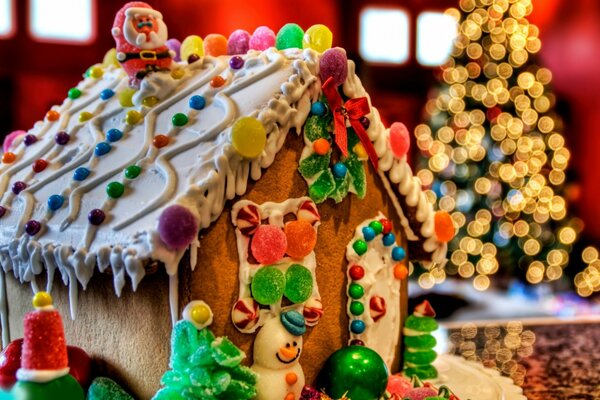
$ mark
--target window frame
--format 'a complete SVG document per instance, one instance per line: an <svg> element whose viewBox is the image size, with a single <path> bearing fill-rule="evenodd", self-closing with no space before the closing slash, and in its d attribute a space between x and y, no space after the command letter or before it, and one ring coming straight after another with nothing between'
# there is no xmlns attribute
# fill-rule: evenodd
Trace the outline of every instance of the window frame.
<svg viewBox="0 0 600 400"><path fill-rule="evenodd" d="M38 36L34 31L33 26L33 12L34 0L28 0L27 3L28 7L27 12L27 31L31 40L40 43L57 44L81 46L89 45L97 39L98 13L97 0L87 0L90 4L90 36L87 38L82 40L63 38Z"/></svg>

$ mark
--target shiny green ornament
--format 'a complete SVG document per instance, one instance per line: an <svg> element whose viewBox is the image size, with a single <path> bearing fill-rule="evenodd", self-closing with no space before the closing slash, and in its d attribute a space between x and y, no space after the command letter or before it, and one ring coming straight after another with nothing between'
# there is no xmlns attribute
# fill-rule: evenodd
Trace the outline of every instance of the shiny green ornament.
<svg viewBox="0 0 600 400"><path fill-rule="evenodd" d="M324 390L326 394L335 399L345 397L354 400L378 400L385 394L389 374L384 361L375 351L363 346L350 346L340 349L331 355L317 377L317 390Z"/></svg>
<svg viewBox="0 0 600 400"><path fill-rule="evenodd" d="M41 383L20 381L15 384L11 391L14 400L84 400L85 396L84 391L74 377L68 374L60 378L45 383Z"/></svg>

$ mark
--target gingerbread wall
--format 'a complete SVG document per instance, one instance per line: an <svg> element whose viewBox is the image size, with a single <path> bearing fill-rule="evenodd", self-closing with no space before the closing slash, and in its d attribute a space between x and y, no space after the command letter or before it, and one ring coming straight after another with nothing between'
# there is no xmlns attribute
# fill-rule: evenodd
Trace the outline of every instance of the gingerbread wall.
<svg viewBox="0 0 600 400"><path fill-rule="evenodd" d="M128 286L120 299L115 296L110 276L95 275L86 291L80 290L78 316L74 322L69 319L67 289L57 280L53 293L56 305L63 315L68 343L86 349L97 361L99 372L112 377L141 399L150 399L159 386L160 378L167 368L170 349L170 336L171 326L168 302L168 279L163 272L144 278L135 294ZM324 315L318 325L309 329L304 338L304 349L300 361L304 369L308 384L312 381L329 355L346 344L348 339L348 319L346 315L346 246L353 236L356 226L366 219L375 218L379 210L393 220L398 242L405 247L404 236L399 230L400 224L392 205L370 165L367 174L368 192L362 201L352 194L339 205L330 200L318 206L321 218L315 250L317 261L317 278L324 308ZM201 246L195 271L190 271L184 258L180 272L180 309L191 300L205 300L211 307L215 315L211 328L218 336L226 335L248 354L247 364L251 362L254 335L240 334L231 323L230 312L238 293L238 258L235 233L230 214L231 202L217 221L208 229L201 232ZM303 142L300 136L290 132L287 142L273 164L258 182L251 184L245 198L258 203L269 201L278 202L307 195L307 187L297 170ZM30 308L32 292L28 285L22 286L9 276L8 287L11 339L22 337L22 317ZM402 315L406 316L406 280L402 287Z"/></svg>

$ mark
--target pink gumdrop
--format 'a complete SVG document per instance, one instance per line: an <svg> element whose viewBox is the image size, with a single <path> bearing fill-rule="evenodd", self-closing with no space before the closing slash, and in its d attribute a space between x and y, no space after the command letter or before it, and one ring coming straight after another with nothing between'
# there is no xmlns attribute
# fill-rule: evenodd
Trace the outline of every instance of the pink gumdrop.
<svg viewBox="0 0 600 400"><path fill-rule="evenodd" d="M262 51L275 46L276 35L271 29L266 26L259 26L254 32L250 39L249 44L250 49Z"/></svg>
<svg viewBox="0 0 600 400"><path fill-rule="evenodd" d="M11 148L13 143L17 138L21 136L26 135L26 131L20 130L16 130L7 135L3 143L3 150L6 154Z"/></svg>
<svg viewBox="0 0 600 400"><path fill-rule="evenodd" d="M186 208L180 205L172 205L163 210L159 218L158 227L158 232L161 240L168 246L176 250L185 249L195 239L199 229L196 217Z"/></svg>
<svg viewBox="0 0 600 400"><path fill-rule="evenodd" d="M410 148L410 138L408 130L404 124L399 122L396 122L391 125L390 130L390 135L389 137L391 149L396 157L401 158L405 156L408 152Z"/></svg>
<svg viewBox="0 0 600 400"><path fill-rule="evenodd" d="M257 229L253 237L251 244L251 250L254 257L258 262L264 265L276 263L283 258L287 249L287 239L282 229L273 225L260 225Z"/></svg>
<svg viewBox="0 0 600 400"><path fill-rule="evenodd" d="M175 53L175 57L173 57L173 60L177 62L181 61L180 54L181 42L177 39L173 38L168 40L167 40L166 44L167 48Z"/></svg>
<svg viewBox="0 0 600 400"><path fill-rule="evenodd" d="M409 391L405 394L405 398L412 400L423 400L429 397L436 397L438 393L438 392L433 389L429 387L418 387L420 388L416 388Z"/></svg>
<svg viewBox="0 0 600 400"><path fill-rule="evenodd" d="M394 395L398 395L402 400L409 391L413 389L412 381L401 375L397 374L395 375L391 375L388 380L387 390L390 394Z"/></svg>
<svg viewBox="0 0 600 400"><path fill-rule="evenodd" d="M231 33L228 40L227 51L229 55L233 55L246 54L250 48L249 45L251 36L246 30L238 29Z"/></svg>
<svg viewBox="0 0 600 400"><path fill-rule="evenodd" d="M344 83L347 77L348 71L347 58L345 50L338 48L332 48L325 51L322 56L320 62L320 77L323 84L328 78L332 77L336 87Z"/></svg>

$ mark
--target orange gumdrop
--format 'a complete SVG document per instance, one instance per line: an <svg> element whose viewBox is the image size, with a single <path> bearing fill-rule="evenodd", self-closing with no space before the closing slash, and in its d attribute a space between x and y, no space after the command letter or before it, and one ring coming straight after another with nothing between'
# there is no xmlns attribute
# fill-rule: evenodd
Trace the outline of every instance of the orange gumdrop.
<svg viewBox="0 0 600 400"><path fill-rule="evenodd" d="M227 55L227 48L228 42L226 37L220 34L210 34L205 37L203 44L204 44L204 51L205 55L216 57L223 55Z"/></svg>
<svg viewBox="0 0 600 400"><path fill-rule="evenodd" d="M405 263L397 263L394 267L394 277L399 280L404 280L408 275L408 270L404 264Z"/></svg>
<svg viewBox="0 0 600 400"><path fill-rule="evenodd" d="M330 149L330 145L329 141L323 138L321 138L316 140L313 144L313 149L317 155L324 155L328 153Z"/></svg>
<svg viewBox="0 0 600 400"><path fill-rule="evenodd" d="M453 239L455 234L455 230L454 223L450 215L445 211L437 211L434 218L435 226L435 233L438 241L443 242L448 242Z"/></svg>
<svg viewBox="0 0 600 400"><path fill-rule="evenodd" d="M287 248L286 253L293 258L299 259L305 257L312 252L316 244L317 236L316 232L311 223L305 220L295 220L287 223L284 228L284 232L287 240Z"/></svg>
<svg viewBox="0 0 600 400"><path fill-rule="evenodd" d="M46 119L51 122L57 121L59 119L60 115L57 111L53 110L49 110L46 115Z"/></svg>

